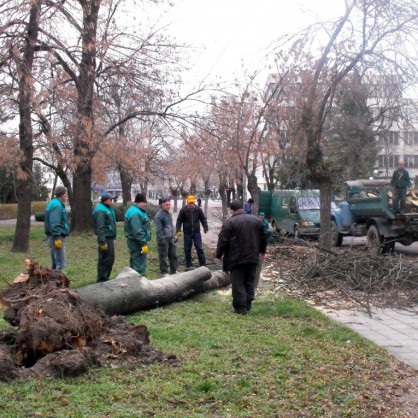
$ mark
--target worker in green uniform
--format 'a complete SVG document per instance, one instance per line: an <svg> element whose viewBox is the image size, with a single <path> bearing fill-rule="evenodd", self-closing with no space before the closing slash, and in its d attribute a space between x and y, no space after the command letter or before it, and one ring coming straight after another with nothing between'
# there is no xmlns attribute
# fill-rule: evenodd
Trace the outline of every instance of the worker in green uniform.
<svg viewBox="0 0 418 418"><path fill-rule="evenodd" d="M135 198L134 204L125 212L124 229L128 247L130 252L130 267L136 271L141 275L144 276L146 269L148 247L148 243L151 239L151 234L150 219L146 212L147 200L144 194L138 193Z"/></svg>
<svg viewBox="0 0 418 418"><path fill-rule="evenodd" d="M97 282L103 282L109 280L111 274L115 259L114 241L116 238L117 233L116 228L116 217L115 212L112 206L114 197L107 193L106 193L101 196L101 202L96 205L93 211L93 215L95 231L97 236L98 246Z"/></svg>

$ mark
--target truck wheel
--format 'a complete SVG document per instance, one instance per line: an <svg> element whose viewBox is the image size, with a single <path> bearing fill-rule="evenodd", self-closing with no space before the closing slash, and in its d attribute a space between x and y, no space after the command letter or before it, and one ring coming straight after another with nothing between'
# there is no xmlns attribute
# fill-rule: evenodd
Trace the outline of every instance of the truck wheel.
<svg viewBox="0 0 418 418"><path fill-rule="evenodd" d="M367 233L367 247L370 254L375 255L379 255L383 253L382 240L377 227L375 225L371 225L368 230Z"/></svg>
<svg viewBox="0 0 418 418"><path fill-rule="evenodd" d="M332 245L335 247L340 247L342 244L343 240L343 236L342 234L338 232L338 228L336 223L333 219L331 222L331 231Z"/></svg>

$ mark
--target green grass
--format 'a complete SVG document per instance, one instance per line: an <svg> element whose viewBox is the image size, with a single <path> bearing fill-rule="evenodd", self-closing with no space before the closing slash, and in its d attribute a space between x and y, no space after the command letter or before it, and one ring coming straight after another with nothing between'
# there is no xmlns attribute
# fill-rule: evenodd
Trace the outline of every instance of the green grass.
<svg viewBox="0 0 418 418"><path fill-rule="evenodd" d="M390 366L392 361L385 351L368 342L348 329L337 325L303 302L283 296L266 293L256 300L249 316L238 316L230 313L231 297L229 290L219 290L156 309L136 313L126 318L131 322L148 326L152 345L167 354L172 353L178 357L178 366L155 364L133 368L128 366L115 369L95 369L85 376L70 379L50 380L15 381L9 384L0 383L0 417L236 417L353 417L401 416L399 410L388 401L398 382ZM96 260L96 244L94 236L71 236L68 241L69 276L72 280L72 288L95 282ZM2 257L2 277L10 281L22 271L23 256L8 252L13 234L9 228L0 228L0 250ZM47 262L47 249L42 234L34 227L31 233L31 255L35 255L41 263ZM117 270L128 263L125 239L121 232L117 241ZM156 271L155 245L155 240L151 250L150 269ZM386 407L382 416L377 410ZM0 321L0 327L6 327L5 321Z"/></svg>

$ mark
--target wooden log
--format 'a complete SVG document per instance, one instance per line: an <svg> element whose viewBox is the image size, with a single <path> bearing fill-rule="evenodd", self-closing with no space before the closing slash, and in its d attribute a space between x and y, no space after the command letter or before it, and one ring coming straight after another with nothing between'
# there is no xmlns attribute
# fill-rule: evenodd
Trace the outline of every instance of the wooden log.
<svg viewBox="0 0 418 418"><path fill-rule="evenodd" d="M148 280L129 267L125 267L115 279L102 283L98 283L84 287L75 290L84 301L96 308L100 309L109 315L121 315L133 313L142 310L157 307L177 300L181 300L197 293L214 289L230 284L229 275L221 271L211 272L207 267L200 267L192 271L170 275L160 279Z"/></svg>

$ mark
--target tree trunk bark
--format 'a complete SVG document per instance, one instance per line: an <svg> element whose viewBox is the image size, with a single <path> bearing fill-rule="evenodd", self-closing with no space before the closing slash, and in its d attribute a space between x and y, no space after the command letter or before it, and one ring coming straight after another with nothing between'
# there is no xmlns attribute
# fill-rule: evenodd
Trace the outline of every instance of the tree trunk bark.
<svg viewBox="0 0 418 418"><path fill-rule="evenodd" d="M12 248L12 252L27 252L29 249L29 240L31 209L32 176L33 164L33 136L31 118L32 95L33 83L32 79L33 63L35 52L35 47L38 37L40 14L41 7L39 1L34 1L30 10L30 16L25 47L22 59L18 66L21 72L19 84L19 112L20 116L19 133L20 149L22 152L22 159L20 163L20 172L17 189L18 208L15 234Z"/></svg>
<svg viewBox="0 0 418 418"><path fill-rule="evenodd" d="M257 177L253 174L247 176L248 182L248 190L250 193L254 201L252 208L252 215L258 216L259 202L261 191L260 187L258 186L258 182Z"/></svg>
<svg viewBox="0 0 418 418"><path fill-rule="evenodd" d="M102 283L98 283L75 290L83 300L92 306L102 310L109 315L121 315L130 314L141 310L153 308L178 300L184 299L198 293L219 288L230 284L229 275L221 271L211 272L207 267L200 267L192 271L172 275L156 280L148 280L144 278L131 268L125 267L114 280Z"/></svg>
<svg viewBox="0 0 418 418"><path fill-rule="evenodd" d="M327 250L331 250L331 199L332 191L331 178L321 180L319 187L320 191L320 237L319 244L321 248Z"/></svg>
<svg viewBox="0 0 418 418"><path fill-rule="evenodd" d="M122 190L122 196L123 206L127 206L129 201L130 203L132 200L131 192L132 188L132 182L133 184L132 176L121 166L119 166L119 170L121 182Z"/></svg>
<svg viewBox="0 0 418 418"><path fill-rule="evenodd" d="M92 175L91 161L94 155L93 149L95 132L94 127L93 100L94 86L96 75L97 25L101 0L81 1L83 9L82 54L77 82L77 123L74 144L74 159L76 166L74 173L73 189L74 197L74 207L72 208L71 225L72 231L81 232L86 232L91 231L93 226L92 219L91 186Z"/></svg>

